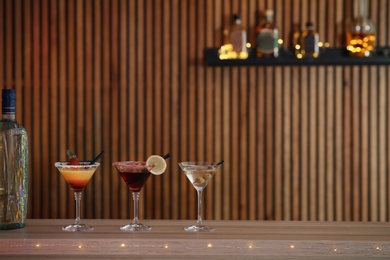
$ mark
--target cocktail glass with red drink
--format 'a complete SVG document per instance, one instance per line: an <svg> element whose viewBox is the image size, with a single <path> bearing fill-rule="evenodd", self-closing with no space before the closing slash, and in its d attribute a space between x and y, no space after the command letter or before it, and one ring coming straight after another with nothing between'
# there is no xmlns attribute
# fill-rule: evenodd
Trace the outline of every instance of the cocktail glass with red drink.
<svg viewBox="0 0 390 260"><path fill-rule="evenodd" d="M151 227L140 223L138 216L138 205L140 197L140 193L150 175L153 174L158 175L162 174L165 170L166 166L165 160L160 156L152 155L146 162L140 161L122 161L113 163L113 165L117 170L121 177L128 187L132 193L134 204L134 217L132 223L119 227L122 231L146 231L151 230Z"/></svg>

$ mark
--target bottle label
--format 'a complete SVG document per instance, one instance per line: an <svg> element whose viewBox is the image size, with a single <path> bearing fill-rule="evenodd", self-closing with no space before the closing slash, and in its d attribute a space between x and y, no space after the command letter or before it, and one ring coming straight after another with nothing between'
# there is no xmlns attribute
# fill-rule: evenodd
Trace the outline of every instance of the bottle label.
<svg viewBox="0 0 390 260"><path fill-rule="evenodd" d="M245 47L246 41L246 35L244 31L235 31L231 33L231 37L230 38L233 49L234 52L238 53L242 52L246 52L246 45Z"/></svg>
<svg viewBox="0 0 390 260"><path fill-rule="evenodd" d="M264 28L257 36L256 41L257 49L259 52L266 53L273 53L274 49L275 42L274 33L272 29L268 29Z"/></svg>
<svg viewBox="0 0 390 260"><path fill-rule="evenodd" d="M309 37L306 37L304 40L304 46L305 52L309 53L313 53L315 50L315 40L313 36Z"/></svg>

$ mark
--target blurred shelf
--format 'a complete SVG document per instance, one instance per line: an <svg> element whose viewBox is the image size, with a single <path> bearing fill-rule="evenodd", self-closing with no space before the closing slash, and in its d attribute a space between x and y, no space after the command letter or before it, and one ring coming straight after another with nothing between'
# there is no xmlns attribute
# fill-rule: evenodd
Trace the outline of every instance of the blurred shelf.
<svg viewBox="0 0 390 260"><path fill-rule="evenodd" d="M322 51L317 59L311 58L297 59L292 52L284 49L280 49L280 54L278 58L257 58L253 49L250 50L249 57L244 60L236 59L224 60L220 60L218 54L218 48L206 48L204 52L206 64L210 66L279 66L298 65L304 66L333 65L390 65L390 47L376 47L376 53L374 57L365 58L349 57L345 49L346 48L328 48Z"/></svg>

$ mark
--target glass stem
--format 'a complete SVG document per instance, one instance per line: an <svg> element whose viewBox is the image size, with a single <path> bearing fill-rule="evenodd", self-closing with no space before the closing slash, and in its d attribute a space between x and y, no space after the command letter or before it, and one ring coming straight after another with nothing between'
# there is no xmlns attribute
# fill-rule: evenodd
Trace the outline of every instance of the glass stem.
<svg viewBox="0 0 390 260"><path fill-rule="evenodd" d="M198 198L198 213L197 226L202 226L202 194L203 190L197 190Z"/></svg>
<svg viewBox="0 0 390 260"><path fill-rule="evenodd" d="M133 222L134 224L138 224L139 223L138 214L138 205L140 194L139 192L132 192L132 194L134 202L134 217Z"/></svg>
<svg viewBox="0 0 390 260"><path fill-rule="evenodd" d="M74 195L76 203L76 215L75 224L77 225L81 224L80 213L80 206L82 194L82 192L74 192Z"/></svg>

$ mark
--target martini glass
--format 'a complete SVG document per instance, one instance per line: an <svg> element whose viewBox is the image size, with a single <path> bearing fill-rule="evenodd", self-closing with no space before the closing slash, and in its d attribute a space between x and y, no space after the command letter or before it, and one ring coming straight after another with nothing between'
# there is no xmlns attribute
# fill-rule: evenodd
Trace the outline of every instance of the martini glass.
<svg viewBox="0 0 390 260"><path fill-rule="evenodd" d="M202 192L216 172L221 165L221 163L207 162L180 162L179 165L193 186L196 190L198 195L198 211L197 224L183 228L187 231L201 232L205 232L214 231L214 228L202 224Z"/></svg>
<svg viewBox="0 0 390 260"><path fill-rule="evenodd" d="M67 231L89 231L93 230L93 227L86 225L81 223L80 212L80 204L83 190L92 177L96 170L100 164L97 161L90 165L90 162L80 162L80 165L70 165L69 162L56 162L55 165L59 171L65 179L72 190L73 190L76 203L76 218L74 223L63 227L62 230Z"/></svg>
<svg viewBox="0 0 390 260"><path fill-rule="evenodd" d="M134 202L134 217L132 223L120 227L121 230L126 231L146 231L151 230L151 227L140 223L138 216L138 204L140 196L140 193L151 173L150 171L155 165L147 165L146 162L136 161L122 161L113 163L113 165L118 171L120 175L132 193L132 195Z"/></svg>

